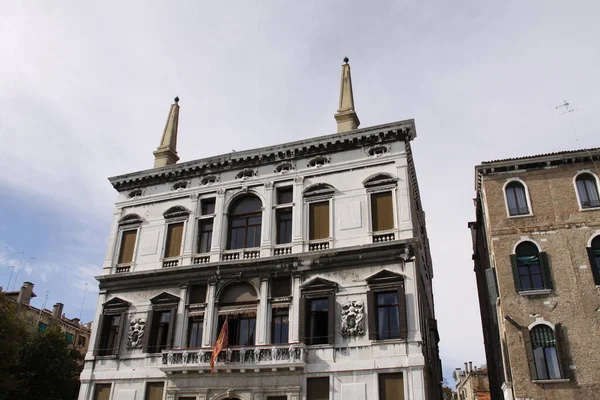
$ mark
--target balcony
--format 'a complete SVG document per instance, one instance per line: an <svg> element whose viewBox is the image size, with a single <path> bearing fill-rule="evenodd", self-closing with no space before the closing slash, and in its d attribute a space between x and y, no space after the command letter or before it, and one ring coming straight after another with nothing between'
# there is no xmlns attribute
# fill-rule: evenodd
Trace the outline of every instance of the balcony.
<svg viewBox="0 0 600 400"><path fill-rule="evenodd" d="M210 262L210 255L199 255L192 258L192 262L194 265L201 264L205 264Z"/></svg>
<svg viewBox="0 0 600 400"><path fill-rule="evenodd" d="M260 250L256 248L252 249L234 250L227 250L222 253L222 261L231 261L245 259L243 260L250 259L255 259L260 258Z"/></svg>
<svg viewBox="0 0 600 400"><path fill-rule="evenodd" d="M120 264L115 267L115 273L126 273L131 272L131 264Z"/></svg>
<svg viewBox="0 0 600 400"><path fill-rule="evenodd" d="M391 231L384 231L382 232L374 232L372 237L373 239L373 243L379 243L383 242L394 241L395 239L395 232Z"/></svg>
<svg viewBox="0 0 600 400"><path fill-rule="evenodd" d="M172 258L164 259L162 264L163 268L167 268L176 267L180 265L180 258L178 257L174 258Z"/></svg>
<svg viewBox="0 0 600 400"><path fill-rule="evenodd" d="M219 355L215 364L215 370L227 372L245 372L250 371L259 372L263 370L275 371L279 369L288 369L292 371L305 368L307 350L304 344L293 343L289 344L243 347L235 347L224 349ZM200 373L210 370L210 361L212 354L212 349L173 349L162 352L162 365L161 370L168 373L193 371Z"/></svg>
<svg viewBox="0 0 600 400"><path fill-rule="evenodd" d="M326 250L330 248L329 239L322 239L318 240L311 240L309 243L308 250L312 252L313 251L315 251Z"/></svg>

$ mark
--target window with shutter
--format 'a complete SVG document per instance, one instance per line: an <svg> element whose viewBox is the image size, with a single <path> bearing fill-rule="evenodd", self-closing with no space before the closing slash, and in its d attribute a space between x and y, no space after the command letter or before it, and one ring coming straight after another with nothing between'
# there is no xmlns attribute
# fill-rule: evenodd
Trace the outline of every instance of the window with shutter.
<svg viewBox="0 0 600 400"><path fill-rule="evenodd" d="M387 270L383 270L366 279L369 286L367 293L367 320L370 340L406 339L408 334L406 300L404 285L404 277L400 275Z"/></svg>
<svg viewBox="0 0 600 400"><path fill-rule="evenodd" d="M383 192L381 193L375 193L371 194L371 206L372 228L374 232L383 231L394 229L393 207L392 194L391 192Z"/></svg>
<svg viewBox="0 0 600 400"><path fill-rule="evenodd" d="M163 398L164 386L164 382L147 382L146 387L145 400L162 400Z"/></svg>
<svg viewBox="0 0 600 400"><path fill-rule="evenodd" d="M132 263L136 240L137 234L137 229L122 231L121 236L121 242L119 255L118 260L118 264L125 264Z"/></svg>
<svg viewBox="0 0 600 400"><path fill-rule="evenodd" d="M600 236L596 236L591 243L591 247L587 248L588 255L593 276L595 285L600 285Z"/></svg>
<svg viewBox="0 0 600 400"><path fill-rule="evenodd" d="M538 247L532 242L526 241L519 244L515 251L515 255L511 255L511 261L513 268L513 273L517 292L531 291L549 289L553 288L548 257L545 252L539 252Z"/></svg>
<svg viewBox="0 0 600 400"><path fill-rule="evenodd" d="M600 199L596 182L596 178L592 174L588 173L582 173L577 176L576 180L576 184L579 201L582 209L600 207Z"/></svg>
<svg viewBox="0 0 600 400"><path fill-rule="evenodd" d="M98 356L116 355L119 354L121 341L126 323L126 313L130 303L118 298L114 298L103 304L103 312L99 319L97 334L94 350L94 354Z"/></svg>
<svg viewBox="0 0 600 400"><path fill-rule="evenodd" d="M309 240L327 239L330 235L329 230L329 201L322 202L309 203Z"/></svg>
<svg viewBox="0 0 600 400"><path fill-rule="evenodd" d="M536 374L536 379L540 380L557 379L561 379L560 364L554 331L548 325L537 325L530 330L530 338L534 361Z"/></svg>
<svg viewBox="0 0 600 400"><path fill-rule="evenodd" d="M163 350L172 348L173 344L173 334L179 298L166 292L164 292L149 300L152 304L146 320L146 328L149 331L144 336L145 341L144 346L145 352L150 353L155 353Z"/></svg>
<svg viewBox="0 0 600 400"><path fill-rule="evenodd" d="M403 373L390 373L386 374L378 374L379 388L379 400L404 400L405 398L404 394Z"/></svg>
<svg viewBox="0 0 600 400"><path fill-rule="evenodd" d="M180 222L178 223L172 223L167 226L167 236L165 248L165 253L164 257L167 258L176 257L180 255L182 242L184 223Z"/></svg>

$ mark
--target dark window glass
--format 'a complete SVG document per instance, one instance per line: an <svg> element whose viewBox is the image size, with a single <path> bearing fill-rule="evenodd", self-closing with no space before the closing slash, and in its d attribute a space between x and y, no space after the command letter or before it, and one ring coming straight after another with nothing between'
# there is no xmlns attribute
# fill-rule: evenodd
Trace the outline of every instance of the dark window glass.
<svg viewBox="0 0 600 400"><path fill-rule="evenodd" d="M203 318L200 316L193 316L189 318L188 329L188 348L198 348L202 347L203 323Z"/></svg>
<svg viewBox="0 0 600 400"><path fill-rule="evenodd" d="M189 304L195 304L204 303L206 300L206 295L207 289L206 285L194 285L190 287L189 296Z"/></svg>
<svg viewBox="0 0 600 400"><path fill-rule="evenodd" d="M516 252L517 266L522 291L544 289L543 273L538 249L536 245L531 242L523 242L517 246Z"/></svg>
<svg viewBox="0 0 600 400"><path fill-rule="evenodd" d="M292 239L292 208L287 208L285 209L280 209L276 211L277 227L277 244L291 243Z"/></svg>
<svg viewBox="0 0 600 400"><path fill-rule="evenodd" d="M213 222L213 218L203 219L199 220L199 232L197 250L198 253L206 253L210 251L212 244Z"/></svg>
<svg viewBox="0 0 600 400"><path fill-rule="evenodd" d="M600 207L600 201L598 193L598 189L596 183L596 179L590 174L585 173L577 176L576 182L581 208L585 208Z"/></svg>
<svg viewBox="0 0 600 400"><path fill-rule="evenodd" d="M47 324L40 322L39 321L38 327L40 332L45 332L47 328Z"/></svg>
<svg viewBox="0 0 600 400"><path fill-rule="evenodd" d="M167 344L169 332L169 328L171 317L171 311L154 311L153 320L153 325L150 340L150 345L148 351L150 353L157 353L167 348Z"/></svg>
<svg viewBox="0 0 600 400"><path fill-rule="evenodd" d="M250 314L228 315L229 346L254 346L255 342L256 318L255 313ZM219 318L218 332L220 332L223 324L225 320L225 316L221 315Z"/></svg>
<svg viewBox="0 0 600 400"><path fill-rule="evenodd" d="M510 216L522 215L526 215L530 213L527 205L525 189L522 183L515 181L508 183L505 189L509 212Z"/></svg>
<svg viewBox="0 0 600 400"><path fill-rule="evenodd" d="M272 318L271 341L273 344L277 344L288 343L289 316L289 308L274 308L272 311Z"/></svg>
<svg viewBox="0 0 600 400"><path fill-rule="evenodd" d="M101 336L100 345L98 349L98 355L102 356L105 355L118 354L118 345L117 341L121 320L121 315L105 315L103 323L103 331Z"/></svg>
<svg viewBox="0 0 600 400"><path fill-rule="evenodd" d="M307 378L307 400L329 400L329 377L320 377L318 378Z"/></svg>
<svg viewBox="0 0 600 400"><path fill-rule="evenodd" d="M319 344L328 344L328 326L329 306L329 302L327 298L320 299L313 299L309 301L308 335L308 339L307 337L308 344L314 345Z"/></svg>
<svg viewBox="0 0 600 400"><path fill-rule="evenodd" d="M277 204L281 205L282 204L288 204L293 202L293 188L291 187L287 187L283 188L278 188L277 191Z"/></svg>
<svg viewBox="0 0 600 400"><path fill-rule="evenodd" d="M400 320L399 313L398 294L396 290L392 292L384 292L376 294L377 304L377 316L379 339L383 340L390 339L400 338Z"/></svg>
<svg viewBox="0 0 600 400"><path fill-rule="evenodd" d="M600 236L596 236L592 241L591 244L590 261L592 268L596 268L596 274L599 278L600 276ZM597 284L600 284L600 282L597 282Z"/></svg>
<svg viewBox="0 0 600 400"><path fill-rule="evenodd" d="M72 333L67 332L66 335L66 340L68 344L73 344L74 342L74 337Z"/></svg>
<svg viewBox="0 0 600 400"><path fill-rule="evenodd" d="M536 325L531 331L531 341L533 349L537 378L541 380L548 379L561 379L558 356L554 332L549 326L543 325Z"/></svg>
<svg viewBox="0 0 600 400"><path fill-rule="evenodd" d="M252 196L248 196L240 199L233 204L229 222L229 238L228 249L235 249L260 247L262 215L262 205L258 198Z"/></svg>
<svg viewBox="0 0 600 400"><path fill-rule="evenodd" d="M205 199L201 200L201 209L202 215L207 215L214 214L215 210L215 201L214 197L209 199Z"/></svg>

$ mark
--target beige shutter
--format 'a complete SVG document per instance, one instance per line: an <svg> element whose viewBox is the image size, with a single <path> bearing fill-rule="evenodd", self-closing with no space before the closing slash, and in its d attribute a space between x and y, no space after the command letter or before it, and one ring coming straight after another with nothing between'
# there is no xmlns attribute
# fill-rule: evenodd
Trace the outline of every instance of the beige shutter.
<svg viewBox="0 0 600 400"><path fill-rule="evenodd" d="M402 373L392 373L388 374L379 374L379 400L404 400L404 392L403 377Z"/></svg>
<svg viewBox="0 0 600 400"><path fill-rule="evenodd" d="M371 195L371 202L373 230L374 232L394 229L393 211L392 192L385 192L383 193L375 193Z"/></svg>
<svg viewBox="0 0 600 400"><path fill-rule="evenodd" d="M94 400L110 400L111 384L96 384L95 387Z"/></svg>
<svg viewBox="0 0 600 400"><path fill-rule="evenodd" d="M145 400L163 400L164 382L148 382L147 384L146 391Z"/></svg>
<svg viewBox="0 0 600 400"><path fill-rule="evenodd" d="M184 225L182 221L181 223L168 224L167 238L165 252L165 258L176 257L180 255L181 245L182 244L183 228Z"/></svg>
<svg viewBox="0 0 600 400"><path fill-rule="evenodd" d="M137 233L137 229L134 230L122 231L121 245L118 263L121 264L131 263L133 260L133 256L135 245Z"/></svg>
<svg viewBox="0 0 600 400"><path fill-rule="evenodd" d="M326 202L311 203L309 207L310 221L309 225L310 225L309 239L312 240L325 239L329 237L329 201L324 201Z"/></svg>

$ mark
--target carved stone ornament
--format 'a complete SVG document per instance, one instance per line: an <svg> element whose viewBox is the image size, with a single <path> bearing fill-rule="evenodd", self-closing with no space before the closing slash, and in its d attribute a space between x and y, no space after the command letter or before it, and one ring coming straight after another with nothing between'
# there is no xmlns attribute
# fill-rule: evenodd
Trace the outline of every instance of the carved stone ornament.
<svg viewBox="0 0 600 400"><path fill-rule="evenodd" d="M272 181L268 181L266 182L265 183L265 188L268 189L272 189L274 184Z"/></svg>
<svg viewBox="0 0 600 400"><path fill-rule="evenodd" d="M341 322L342 320L341 333L343 337L361 336L365 334L364 319L364 303L361 301L349 301L342 304Z"/></svg>
<svg viewBox="0 0 600 400"><path fill-rule="evenodd" d="M129 330L128 335L127 349L137 349L142 348L144 332L146 323L145 319L141 318L136 318L131 321Z"/></svg>

